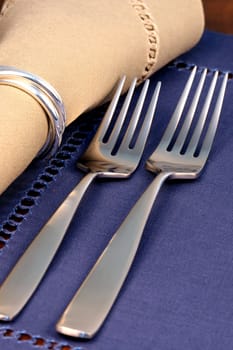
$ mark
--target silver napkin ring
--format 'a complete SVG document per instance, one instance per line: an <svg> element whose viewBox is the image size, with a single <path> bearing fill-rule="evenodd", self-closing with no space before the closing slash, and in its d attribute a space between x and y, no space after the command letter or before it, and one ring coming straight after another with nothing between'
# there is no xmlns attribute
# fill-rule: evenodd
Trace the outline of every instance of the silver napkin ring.
<svg viewBox="0 0 233 350"><path fill-rule="evenodd" d="M37 76L28 72L11 67L7 66L0 66L0 85L7 85L15 87L27 93L33 97L42 107L46 113L47 118L48 122L48 134L47 139L41 150L39 151L38 156L52 156L56 151L60 144L62 140L62 136L65 128L66 116L64 105L62 100L60 96L57 92L48 82Z"/></svg>

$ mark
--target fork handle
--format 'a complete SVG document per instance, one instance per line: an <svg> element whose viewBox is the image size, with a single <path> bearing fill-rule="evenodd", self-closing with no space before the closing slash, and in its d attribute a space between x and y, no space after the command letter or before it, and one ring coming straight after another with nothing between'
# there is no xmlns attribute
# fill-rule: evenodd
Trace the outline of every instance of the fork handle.
<svg viewBox="0 0 233 350"><path fill-rule="evenodd" d="M56 327L57 331L63 334L75 337L88 338L92 338L101 326L112 306L120 290L127 275L134 258L142 236L144 228L152 208L154 202L164 181L171 175L167 173L160 173L150 185L136 203L111 240L84 281L66 309Z"/></svg>
<svg viewBox="0 0 233 350"><path fill-rule="evenodd" d="M79 204L88 187L97 175L96 173L88 173L73 190L67 197L45 225L18 261L13 269L1 286L0 291L0 320L9 321L13 319L21 310L30 298L40 282L51 262L67 230Z"/></svg>

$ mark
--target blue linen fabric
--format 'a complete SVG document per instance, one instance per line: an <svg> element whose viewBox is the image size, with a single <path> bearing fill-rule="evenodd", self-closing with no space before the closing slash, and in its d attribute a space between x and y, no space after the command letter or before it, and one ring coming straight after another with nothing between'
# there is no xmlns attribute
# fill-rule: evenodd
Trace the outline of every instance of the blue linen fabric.
<svg viewBox="0 0 233 350"><path fill-rule="evenodd" d="M206 31L201 42L193 49L156 73L151 79L150 95L158 79L162 81L162 88L155 119L140 167L130 180L98 180L93 183L82 202L63 242L44 279L26 307L12 323L0 323L0 349L6 350L19 349L56 349L117 350L121 349L162 350L231 350L233 342L233 187L233 105L232 101L233 87L233 37ZM121 222L142 192L153 179L155 175L145 170L144 165L147 158L155 148L170 117L193 65L198 65L198 77L205 66L209 69L208 82L216 68L222 73L230 72L227 91L219 126L212 151L202 176L197 181L179 181L167 182L161 191L148 222L135 260L128 277L112 310L103 326L94 339L85 342L56 334L55 325L64 309ZM1 222L0 239L0 280L4 279L26 247L59 204L83 175L76 167L76 162L105 111L101 108L80 118L68 128L60 152L49 162L36 160L10 187L0 198L0 218Z"/></svg>

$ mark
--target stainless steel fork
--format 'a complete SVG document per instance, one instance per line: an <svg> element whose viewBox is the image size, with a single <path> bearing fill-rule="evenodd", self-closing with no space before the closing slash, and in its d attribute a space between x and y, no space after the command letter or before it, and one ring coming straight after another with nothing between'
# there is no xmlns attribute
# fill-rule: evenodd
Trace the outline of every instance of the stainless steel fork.
<svg viewBox="0 0 233 350"><path fill-rule="evenodd" d="M135 255L146 223L157 195L164 181L168 179L196 179L202 171L208 157L216 131L224 97L227 81L227 73L224 77L214 110L198 154L196 153L200 138L203 130L218 78L218 71L214 75L205 102L190 140L187 138L205 81L207 70L203 71L195 94L182 126L175 141L173 139L191 88L196 72L197 66L192 71L162 139L154 152L147 161L147 169L158 174L155 179L137 202L121 225L70 303L66 309L56 327L58 332L75 337L88 338L93 337L100 327L108 314L116 298L127 275ZM185 149L183 148L186 142L188 143Z"/></svg>
<svg viewBox="0 0 233 350"><path fill-rule="evenodd" d="M0 287L0 320L5 321L10 321L20 312L35 290L40 282L52 260L67 230L81 200L88 187L96 177L121 178L127 178L133 173L139 164L149 132L156 106L160 89L160 81L156 87L152 99L145 117L139 131L136 130L147 93L149 84L149 80L145 81L125 134L122 135L122 129L134 92L137 80L136 78L133 80L118 116L112 130L109 128L125 82L125 76L120 81L112 100L101 124L88 148L78 163L78 167L89 172L69 195L56 211L31 244L19 260L7 278ZM118 142L120 136L124 137L115 153L115 147ZM136 141L131 148L131 142L135 135L136 131ZM109 129L111 132L108 138Z"/></svg>

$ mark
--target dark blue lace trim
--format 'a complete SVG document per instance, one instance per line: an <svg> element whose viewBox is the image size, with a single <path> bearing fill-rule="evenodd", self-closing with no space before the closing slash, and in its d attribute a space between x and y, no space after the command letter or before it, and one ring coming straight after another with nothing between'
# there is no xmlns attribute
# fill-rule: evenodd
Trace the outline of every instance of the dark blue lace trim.
<svg viewBox="0 0 233 350"><path fill-rule="evenodd" d="M58 342L51 339L46 339L38 335L34 336L25 331L17 331L11 328L7 327L0 327L0 336L5 339L10 339L15 342L16 341L21 344L25 343L29 343L32 347L34 347L38 349L57 350L82 350L85 348L78 346L72 346L64 342L64 343Z"/></svg>
<svg viewBox="0 0 233 350"><path fill-rule="evenodd" d="M173 61L168 65L168 68L174 68L180 71L186 70L189 71L193 69L193 67L197 64L190 62L186 62L178 59ZM203 69L207 68L208 73L206 74L211 74L216 70L213 68L208 68L204 66L198 66L198 71L202 71ZM228 72L228 80L232 80L233 78L233 72L226 71ZM227 72L225 71L219 71L219 75L223 75Z"/></svg>
<svg viewBox="0 0 233 350"><path fill-rule="evenodd" d="M69 165L72 161L75 162L77 157L77 153L80 153L84 147L90 140L100 122L105 110L103 107L97 111L99 112L85 114L85 116L81 116L77 121L72 124L72 129L76 130L70 133L72 134L67 136L69 133L69 129L66 133L66 140L65 140L56 154L46 165L32 183L30 187L25 191L20 200L0 226L0 254L7 245L18 228L30 212L33 207L37 204L38 200L51 183L56 179L57 175L61 173L62 169Z"/></svg>

